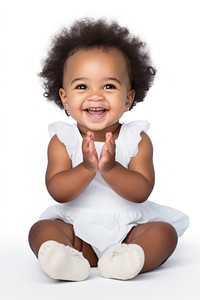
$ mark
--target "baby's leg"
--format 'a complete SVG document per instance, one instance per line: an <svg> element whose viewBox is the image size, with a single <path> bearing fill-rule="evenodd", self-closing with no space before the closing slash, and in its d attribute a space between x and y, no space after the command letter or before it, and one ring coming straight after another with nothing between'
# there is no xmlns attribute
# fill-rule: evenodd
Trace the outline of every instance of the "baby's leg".
<svg viewBox="0 0 200 300"><path fill-rule="evenodd" d="M141 273L147 272L152 270L158 267L162 264L171 256L175 249L177 244L178 239L176 231L173 226L165 222L152 222L140 225L139 225L131 230L123 242L127 244L136 244L142 247L143 251L144 249L145 260L143 268L141 269Z"/></svg>
<svg viewBox="0 0 200 300"><path fill-rule="evenodd" d="M79 281L86 279L89 275L90 266L96 266L97 262L97 258L91 246L75 236L74 230L72 225L64 223L63 221L57 220L42 220L33 225L30 231L29 236L29 242L32 249L35 254L38 258L42 269L50 277L54 279Z"/></svg>
<svg viewBox="0 0 200 300"><path fill-rule="evenodd" d="M161 265L172 254L176 247L177 241L177 234L174 228L170 224L162 222L154 222L150 223L147 223L133 228L129 233L121 245L117 245L111 248L105 252L99 260L98 264L100 272L104 277L111 278L126 280L135 277L137 274L149 271L154 269Z"/></svg>

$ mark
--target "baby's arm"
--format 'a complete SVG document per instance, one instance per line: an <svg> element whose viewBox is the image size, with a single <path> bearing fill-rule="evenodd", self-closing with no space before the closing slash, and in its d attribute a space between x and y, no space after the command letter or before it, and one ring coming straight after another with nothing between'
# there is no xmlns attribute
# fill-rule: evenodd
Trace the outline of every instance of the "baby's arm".
<svg viewBox="0 0 200 300"><path fill-rule="evenodd" d="M105 146L102 151L102 155L99 164L99 171L104 179L111 187L114 191L124 198L130 201L138 203L144 202L148 197L153 189L155 176L154 178L153 155L153 148L150 139L146 133L142 132L142 138L139 144L139 150L137 155L131 159L129 164L128 169L123 166L119 163L115 161L115 143L112 135L107 136Z"/></svg>
<svg viewBox="0 0 200 300"><path fill-rule="evenodd" d="M46 174L46 185L49 192L54 199L58 202L62 203L70 201L77 197L88 185L94 177L96 173L97 167L97 157L96 152L93 141L93 136L89 134L84 137L83 142L83 162L76 167L72 168L71 160L69 156L63 143L60 142L56 135L52 138L49 144L48 151L48 164Z"/></svg>

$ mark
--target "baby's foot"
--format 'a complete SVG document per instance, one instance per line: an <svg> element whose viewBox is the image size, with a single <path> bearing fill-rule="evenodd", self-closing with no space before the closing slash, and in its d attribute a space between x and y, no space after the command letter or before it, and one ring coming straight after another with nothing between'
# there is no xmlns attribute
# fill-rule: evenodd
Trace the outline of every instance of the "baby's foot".
<svg viewBox="0 0 200 300"><path fill-rule="evenodd" d="M132 278L136 276L141 270L144 264L145 257L143 249L139 245L135 244L122 244L115 247L112 247L103 254L99 260L98 265L101 275L107 278L112 278L116 279L127 280Z"/></svg>
<svg viewBox="0 0 200 300"><path fill-rule="evenodd" d="M83 257L82 253L76 250L69 246L50 240L43 243L39 249L38 258L42 269L47 275L53 279L61 280L80 281L85 280L89 276L90 266L88 261Z"/></svg>

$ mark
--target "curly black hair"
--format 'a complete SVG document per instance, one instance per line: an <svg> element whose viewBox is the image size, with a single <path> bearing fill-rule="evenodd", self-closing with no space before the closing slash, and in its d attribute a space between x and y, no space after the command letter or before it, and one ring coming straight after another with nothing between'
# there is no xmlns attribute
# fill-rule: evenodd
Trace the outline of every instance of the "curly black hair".
<svg viewBox="0 0 200 300"><path fill-rule="evenodd" d="M53 38L50 50L46 59L44 62L42 70L39 75L43 80L43 84L45 92L44 95L47 99L53 101L61 108L63 108L59 93L59 89L62 88L63 70L66 59L75 51L79 49L86 49L96 47L114 47L121 51L128 63L130 81L131 83L131 88L135 90L135 97L133 106L135 103L143 101L147 92L152 85L156 72L155 68L151 66L151 60L145 44L138 37L132 36L127 28L121 26L115 21L110 22L110 23L103 19L94 20L89 18L75 21L69 29L65 28L57 35Z"/></svg>

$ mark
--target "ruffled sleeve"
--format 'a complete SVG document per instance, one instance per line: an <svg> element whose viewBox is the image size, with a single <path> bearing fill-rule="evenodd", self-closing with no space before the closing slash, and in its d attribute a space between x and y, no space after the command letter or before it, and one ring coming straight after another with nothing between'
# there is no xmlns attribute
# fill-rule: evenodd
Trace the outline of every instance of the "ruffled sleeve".
<svg viewBox="0 0 200 300"><path fill-rule="evenodd" d="M77 147L80 143L79 134L77 127L75 124L71 125L64 122L56 122L49 125L48 130L51 138L52 137L56 134L58 138L66 147L69 156L72 160L72 156Z"/></svg>
<svg viewBox="0 0 200 300"><path fill-rule="evenodd" d="M134 121L127 124L123 124L121 130L120 139L120 143L123 143L124 147L125 150L129 158L136 156L138 152L138 145L141 140L141 133L142 131L147 132L149 128L150 124L149 125L148 121L142 121L138 120L140 121Z"/></svg>

